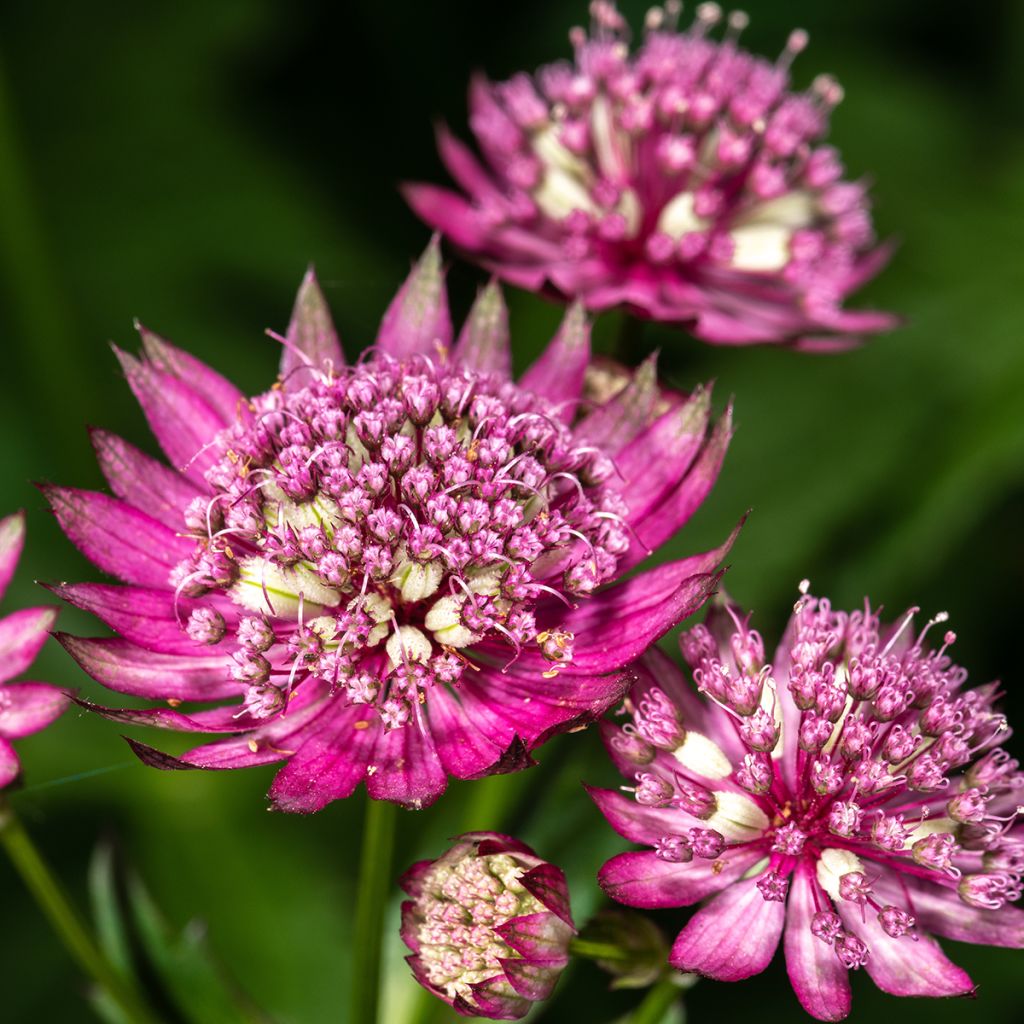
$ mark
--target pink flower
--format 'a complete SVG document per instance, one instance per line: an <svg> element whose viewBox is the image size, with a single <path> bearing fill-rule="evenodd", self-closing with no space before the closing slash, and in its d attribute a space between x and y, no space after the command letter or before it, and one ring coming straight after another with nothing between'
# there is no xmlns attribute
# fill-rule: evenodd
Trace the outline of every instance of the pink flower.
<svg viewBox="0 0 1024 1024"><path fill-rule="evenodd" d="M160 767L232 768L286 761L269 792L275 808L308 813L349 794L364 780L371 796L419 808L437 798L451 775L465 779L522 768L549 734L591 721L624 694L623 667L713 592L726 547L620 580L687 520L713 484L730 437L730 416L711 426L708 393L660 394L649 365L601 404L580 401L589 352L589 331L581 310L572 308L554 341L518 384L512 382L506 309L497 287L484 289L454 346L436 241L390 305L373 348L354 366L346 366L323 298L311 275L302 286L288 333L279 384L252 400L199 361L143 329L144 358L119 354L127 376L172 469L104 431L93 434L101 466L116 496L52 487L46 492L67 535L96 565L128 585L82 584L54 588L63 598L95 614L120 635L112 639L59 638L88 673L113 690L166 702L150 710L104 710L115 720L217 735L176 760L135 743L143 759Z"/></svg>
<svg viewBox="0 0 1024 1024"><path fill-rule="evenodd" d="M404 191L415 212L483 266L510 283L603 310L620 305L639 317L685 326L705 341L722 344L787 343L810 349L849 346L861 335L891 329L896 320L887 313L842 310L842 301L884 265L888 250L875 247L865 185L842 180L843 168L836 150L820 144L842 90L830 77L820 76L807 93L790 92L788 66L807 43L806 33L795 31L775 64L741 50L736 41L748 18L735 11L721 43L708 36L722 14L717 4L703 3L687 31L676 27L681 4L671 1L648 12L642 44L630 54L628 24L610 0L591 2L592 31L571 30L575 61L556 63L497 85L475 78L470 89L470 123L484 162L442 127L438 140L442 159L461 191L414 183Z"/></svg>
<svg viewBox="0 0 1024 1024"><path fill-rule="evenodd" d="M419 983L464 1015L503 1019L521 1019L534 1003L548 998L568 960L568 944L575 933L565 877L560 869L539 859L528 846L511 837L495 833L465 833L439 860L418 862L402 877L402 888L413 898L402 905L402 938L413 953L407 958Z"/></svg>
<svg viewBox="0 0 1024 1024"><path fill-rule="evenodd" d="M67 694L48 684L37 682L10 683L11 679L29 668L45 641L56 617L56 610L49 608L30 608L15 612L0 620L0 790L11 783L19 776L20 763L10 741L35 733L46 727L61 714L67 703ZM0 520L0 599L4 593L14 574L24 543L24 515L19 513Z"/></svg>
<svg viewBox="0 0 1024 1024"><path fill-rule="evenodd" d="M949 961L932 935L987 945L1024 947L1024 912L1006 905L1021 896L1022 846L1007 835L1024 795L1024 773L996 744L1008 735L1006 721L994 708L997 684L965 690L966 673L946 653L955 636L948 631L937 651L925 647L925 636L944 614L915 635L912 610L892 627L883 627L870 607L851 613L833 611L827 600L803 596L772 664L766 664L761 638L732 607L718 606L680 641L701 695L692 692L670 659L654 650L641 661L627 704L627 724L606 728L606 744L618 767L635 783L634 800L610 790L591 794L619 834L652 849L615 856L600 872L600 883L615 900L639 907L689 906L711 897L680 932L669 959L672 966L722 980L741 980L765 969L782 939L789 976L803 1008L821 1020L840 1020L850 1012L849 971L863 966L880 989L901 996L953 996L973 991L969 975Z"/></svg>

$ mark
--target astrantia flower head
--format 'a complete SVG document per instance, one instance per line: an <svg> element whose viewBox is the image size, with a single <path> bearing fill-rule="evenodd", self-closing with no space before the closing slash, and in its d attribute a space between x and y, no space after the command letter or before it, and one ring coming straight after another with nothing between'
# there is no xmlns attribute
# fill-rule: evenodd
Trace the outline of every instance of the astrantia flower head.
<svg viewBox="0 0 1024 1024"><path fill-rule="evenodd" d="M640 317L686 326L705 341L727 344L796 343L807 348L837 347L895 324L887 313L844 311L841 303L885 262L885 249L875 247L865 187L845 180L837 151L822 144L832 109L843 95L835 80L821 75L806 93L791 91L788 66L807 43L806 33L795 31L775 63L751 55L736 45L747 16L733 12L720 42L710 35L723 15L717 4L701 3L689 28L677 29L681 4L672 1L648 11L642 43L630 53L628 25L610 0L591 2L592 31L572 30L575 61L552 64L496 85L477 78L470 89L470 122L484 161L442 129L439 153L462 193L423 184L407 186L406 195L417 214L497 275L519 286L582 302L592 310L623 306Z"/></svg>
<svg viewBox="0 0 1024 1024"><path fill-rule="evenodd" d="M49 608L28 608L13 613L0 620L0 790L19 777L20 763L10 741L38 732L58 717L67 705L67 694L52 685L39 682L8 682L29 668L45 641L56 618L56 610ZM19 513L0 520L0 600L14 574L24 543L24 516Z"/></svg>
<svg viewBox="0 0 1024 1024"><path fill-rule="evenodd" d="M548 998L568 960L568 945L575 932L564 875L560 869L539 859L528 846L509 836L493 833L467 833L439 860L417 862L402 879L402 888L413 898L402 905L402 937L413 953L407 958L419 983L464 1015L516 1020L528 1012L533 1003Z"/></svg>
<svg viewBox="0 0 1024 1024"><path fill-rule="evenodd" d="M603 866L600 883L616 900L640 907L688 906L712 896L679 933L669 961L676 967L723 980L744 979L765 969L782 938L789 977L804 1008L819 1019L838 1020L850 1011L849 971L863 966L879 988L894 995L949 996L972 992L971 978L946 958L932 934L986 945L1024 946L1024 911L1006 905L1021 896L1022 847L1007 835L1024 799L1024 774L998 744L1009 735L1005 720L994 708L996 684L966 690L966 674L947 654L955 634L938 632L941 615L918 633L911 612L887 628L871 608L849 613L834 611L827 600L802 596L772 664L766 664L762 640L734 608L719 605L681 643L701 695L692 692L670 659L656 652L645 658L627 702L628 722L606 729L608 751L631 783L632 797L598 789L592 793L613 828L649 850L620 855Z"/></svg>
<svg viewBox="0 0 1024 1024"><path fill-rule="evenodd" d="M191 357L143 329L144 359L120 355L130 383L174 469L166 468L108 433L93 435L102 467L117 497L51 487L47 493L67 534L99 567L130 584L126 588L86 584L57 588L62 597L95 613L122 636L106 640L61 639L92 676L116 690L171 702L171 709L106 712L120 720L227 735L174 761L137 744L142 756L162 767L228 768L288 760L270 792L275 807L307 812L350 793L363 779L373 797L421 807L439 796L449 775L470 778L529 765L528 752L554 731L585 723L622 696L621 668L713 591L724 549L652 570L608 588L688 519L712 484L729 440L729 416L711 428L708 393L661 394L648 367L598 407L579 402L590 345L583 312L573 308L553 343L517 385L511 379L506 310L497 287L484 289L454 347L437 245L433 242L385 316L376 344L355 366L346 366L321 295L311 277L302 287L288 334L280 382L253 400ZM186 713L184 701L218 705Z"/></svg>

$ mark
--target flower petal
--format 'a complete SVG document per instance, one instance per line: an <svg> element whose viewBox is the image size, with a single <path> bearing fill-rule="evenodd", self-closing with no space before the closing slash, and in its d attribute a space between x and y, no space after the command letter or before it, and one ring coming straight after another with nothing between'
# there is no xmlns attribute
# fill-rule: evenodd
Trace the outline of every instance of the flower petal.
<svg viewBox="0 0 1024 1024"><path fill-rule="evenodd" d="M17 611L0 620L0 683L17 676L30 666L46 640L58 614L54 608L30 608Z"/></svg>
<svg viewBox="0 0 1024 1024"><path fill-rule="evenodd" d="M561 973L546 966L536 965L524 959L502 958L499 961L509 982L518 994L535 1003L549 998Z"/></svg>
<svg viewBox="0 0 1024 1024"><path fill-rule="evenodd" d="M668 962L678 969L725 981L741 980L759 973L768 966L778 946L785 920L785 906L784 902L764 900L754 881L750 879L731 885L695 914L676 938Z"/></svg>
<svg viewBox="0 0 1024 1024"><path fill-rule="evenodd" d="M581 419L574 430L577 438L600 446L607 455L614 457L647 428L654 418L660 393L657 381L656 358L652 356L643 362L636 370L626 386L609 400Z"/></svg>
<svg viewBox="0 0 1024 1024"><path fill-rule="evenodd" d="M268 794L275 809L295 813L311 813L321 809L332 801L349 796L366 775L369 762L382 729L374 713L362 707L342 707L332 705L312 723L296 735L301 744L275 778Z"/></svg>
<svg viewBox="0 0 1024 1024"><path fill-rule="evenodd" d="M414 212L431 228L443 234L455 244L467 250L478 250L486 245L487 234L478 211L464 197L449 189L422 182L404 183L400 188L403 197Z"/></svg>
<svg viewBox="0 0 1024 1024"><path fill-rule="evenodd" d="M192 500L203 493L179 473L147 455L118 436L95 428L89 433L103 474L115 494L129 504L174 530L182 529L184 510Z"/></svg>
<svg viewBox="0 0 1024 1024"><path fill-rule="evenodd" d="M575 930L556 914L546 911L515 917L495 928L495 932L513 949L529 961L550 966L561 967L568 963L568 944Z"/></svg>
<svg viewBox="0 0 1024 1024"><path fill-rule="evenodd" d="M814 887L816 883L811 870L802 865L794 873L788 894L784 942L784 947L787 971L795 992L803 1009L819 1020L834 1021L844 1019L851 1010L851 995L848 971L839 960L830 944L815 936L811 931L811 921L817 909L814 900Z"/></svg>
<svg viewBox="0 0 1024 1024"><path fill-rule="evenodd" d="M572 918L568 895L568 886L563 872L557 867L547 862L543 862L522 875L519 881L533 896L571 928L575 927Z"/></svg>
<svg viewBox="0 0 1024 1024"><path fill-rule="evenodd" d="M23 682L0 686L0 737L15 739L35 733L44 728L57 718L66 708L68 701L67 693L49 684L34 682Z"/></svg>
<svg viewBox="0 0 1024 1024"><path fill-rule="evenodd" d="M164 373L179 380L206 402L219 418L223 427L229 425L239 419L240 411L246 407L246 398L235 385L191 354L171 344L141 324L137 324L146 356L154 366Z"/></svg>
<svg viewBox="0 0 1024 1024"><path fill-rule="evenodd" d="M414 809L430 806L447 787L447 776L442 766L430 732L421 721L415 719L405 726L385 732L381 730L367 771L367 791L372 798L395 802Z"/></svg>
<svg viewBox="0 0 1024 1024"><path fill-rule="evenodd" d="M763 856L761 852L744 849L728 849L716 861L697 859L687 864L671 863L658 858L653 850L623 853L609 860L599 871L598 882L608 896L625 905L647 909L689 906L730 885Z"/></svg>
<svg viewBox="0 0 1024 1024"><path fill-rule="evenodd" d="M2 599L13 576L23 548L25 529L23 512L4 517L0 522L0 599Z"/></svg>
<svg viewBox="0 0 1024 1024"><path fill-rule="evenodd" d="M552 415L566 424L574 419L582 391L586 369L590 360L591 346L591 324L581 303L576 302L569 307L555 336L543 352L520 379L520 386L553 403Z"/></svg>
<svg viewBox="0 0 1024 1024"><path fill-rule="evenodd" d="M860 907L840 900L838 910L846 928L865 943L869 951L865 969L878 987L889 994L900 996L944 996L965 995L973 991L974 985L967 973L950 961L932 937L920 931L915 932L916 940L910 934L895 939L885 933L874 914L868 913L862 921Z"/></svg>
<svg viewBox="0 0 1024 1024"><path fill-rule="evenodd" d="M431 693L426 708L435 745L445 771L461 780L478 777L498 762L507 748L467 712L458 695L442 687L435 687Z"/></svg>
<svg viewBox="0 0 1024 1024"><path fill-rule="evenodd" d="M146 650L119 638L81 638L58 632L55 637L88 674L106 687L120 692L154 699L208 701L238 696L241 688L229 675L230 659L225 656L191 656L162 654Z"/></svg>
<svg viewBox="0 0 1024 1024"><path fill-rule="evenodd" d="M42 490L64 531L75 546L102 570L127 582L152 587L166 587L171 570L194 550L194 540L176 535L172 530L124 502L101 493L46 485Z"/></svg>
<svg viewBox="0 0 1024 1024"><path fill-rule="evenodd" d="M661 838L668 835L676 835L691 827L702 827L702 822L677 808L657 808L643 805L625 794L614 790L602 789L585 785L586 790L608 822L617 833L632 842L652 846Z"/></svg>
<svg viewBox="0 0 1024 1024"><path fill-rule="evenodd" d="M14 749L6 739L0 736L0 789L2 789L17 779L20 773L20 762Z"/></svg>
<svg viewBox="0 0 1024 1024"><path fill-rule="evenodd" d="M942 887L931 882L903 875L897 882L889 876L884 876L875 883L874 888L878 898L894 905L904 907L915 916L919 925L925 930L953 940L977 944L1015 948L1024 948L1024 909L1007 905L997 910L970 907L960 900L955 890Z"/></svg>
<svg viewBox="0 0 1024 1024"><path fill-rule="evenodd" d="M330 367L337 370L345 365L345 359L329 309L312 267L309 267L304 277L295 300L286 337L288 344L282 350L279 374L287 390L298 390L314 379L314 371L325 371Z"/></svg>
<svg viewBox="0 0 1024 1024"><path fill-rule="evenodd" d="M115 348L115 352L121 364L131 388L142 408L153 434L172 465L198 487L206 489L204 473L215 463L216 457L210 446L225 424L223 419L200 394L178 378L170 375Z"/></svg>
<svg viewBox="0 0 1024 1024"><path fill-rule="evenodd" d="M511 355L508 310L500 287L493 279L479 292L452 351L452 361L483 373L492 373L504 379L511 378Z"/></svg>
<svg viewBox="0 0 1024 1024"><path fill-rule="evenodd" d="M377 350L397 358L405 358L417 354L436 355L438 344L449 348L452 337L452 329L442 268L439 238L435 236L392 301L382 320L376 342Z"/></svg>

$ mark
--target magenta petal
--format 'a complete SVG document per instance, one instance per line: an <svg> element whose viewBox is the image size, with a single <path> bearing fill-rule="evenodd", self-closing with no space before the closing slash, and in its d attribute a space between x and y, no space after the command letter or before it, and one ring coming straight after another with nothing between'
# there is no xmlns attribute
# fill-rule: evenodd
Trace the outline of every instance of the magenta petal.
<svg viewBox="0 0 1024 1024"><path fill-rule="evenodd" d="M625 853L612 858L600 870L597 880L609 897L626 905L646 909L689 906L730 885L763 856L760 852L743 849L726 851L717 861L695 859L687 864L670 863L659 858L653 850Z"/></svg>
<svg viewBox="0 0 1024 1024"><path fill-rule="evenodd" d="M183 526L183 511L192 500L203 493L181 475L112 433L97 429L91 431L90 435L102 473L117 496L168 527L177 530Z"/></svg>
<svg viewBox="0 0 1024 1024"><path fill-rule="evenodd" d="M479 293L460 333L452 352L453 361L483 373L493 373L505 379L511 378L511 355L508 310L500 287L492 280Z"/></svg>
<svg viewBox="0 0 1024 1024"><path fill-rule="evenodd" d="M437 346L451 347L452 329L442 268L439 239L435 236L392 301L382 320L376 342L377 350L399 359L418 354L437 355Z"/></svg>
<svg viewBox="0 0 1024 1024"><path fill-rule="evenodd" d="M605 453L614 457L639 435L653 420L660 394L657 382L656 359L653 355L639 366L625 388L612 398L583 418L574 431L579 438L601 446Z"/></svg>
<svg viewBox="0 0 1024 1024"><path fill-rule="evenodd" d="M416 862L407 869L399 879L398 883L401 889L410 896L417 897L422 893L422 881L434 865L434 861L427 859ZM406 904L411 906L414 904Z"/></svg>
<svg viewBox="0 0 1024 1024"><path fill-rule="evenodd" d="M787 971L796 994L804 1010L819 1020L836 1021L845 1018L851 1010L851 995L848 971L839 960L830 944L815 936L811 930L811 921L818 908L814 901L813 887L817 884L812 871L802 865L794 872L788 896L784 940L784 948Z"/></svg>
<svg viewBox="0 0 1024 1024"><path fill-rule="evenodd" d="M488 234L476 209L462 196L446 188L419 182L402 184L401 193L413 211L431 228L442 233L458 246L471 251L483 248L486 244Z"/></svg>
<svg viewBox="0 0 1024 1024"><path fill-rule="evenodd" d="M970 907L960 900L955 890L943 888L930 881L918 880L904 875L897 882L887 876L880 878L874 887L879 899L898 906L906 906L924 930L956 941L1013 948L1024 948L1024 909L1007 905L997 910Z"/></svg>
<svg viewBox="0 0 1024 1024"><path fill-rule="evenodd" d="M643 805L624 793L584 785L586 790L608 822L617 833L632 842L652 846L663 836L681 833L684 829L701 826L699 821L683 811L673 808L659 808Z"/></svg>
<svg viewBox="0 0 1024 1024"><path fill-rule="evenodd" d="M520 877L520 883L547 908L571 928L575 929L568 898L568 887L563 871L550 863L543 862Z"/></svg>
<svg viewBox="0 0 1024 1024"><path fill-rule="evenodd" d="M513 918L494 929L496 933L514 950L531 962L562 968L568 961L567 947L575 930L558 916L550 912L542 912Z"/></svg>
<svg viewBox="0 0 1024 1024"><path fill-rule="evenodd" d="M846 928L865 943L869 950L865 969L878 987L889 994L900 996L944 996L965 995L973 991L974 985L967 973L949 960L933 937L921 931L895 939L886 934L873 913L868 913L862 921L860 907L840 900L838 910Z"/></svg>
<svg viewBox="0 0 1024 1024"><path fill-rule="evenodd" d="M194 390L181 380L115 349L129 383L161 448L173 465L198 487L205 488L204 472L214 464L215 457L208 447L225 424L223 418Z"/></svg>
<svg viewBox="0 0 1024 1024"><path fill-rule="evenodd" d="M321 809L331 801L349 796L366 775L373 750L382 730L378 719L366 708L329 706L313 724L296 735L302 744L276 776L268 794L275 809L295 813L311 813Z"/></svg>
<svg viewBox="0 0 1024 1024"><path fill-rule="evenodd" d="M367 773L367 790L372 798L396 802L413 809L419 809L433 803L446 787L447 779L430 732L415 718L408 725L385 732L381 730Z"/></svg>
<svg viewBox="0 0 1024 1024"><path fill-rule="evenodd" d="M445 124L439 124L436 128L436 138L439 154L443 163L457 184L476 199L485 198L500 205L503 200L503 195L491 176L483 167L470 148L453 135Z"/></svg>
<svg viewBox="0 0 1024 1024"><path fill-rule="evenodd" d="M503 958L499 961L507 979L517 994L533 1002L543 1001L551 995L559 976L560 972L546 966L536 965L524 959Z"/></svg>
<svg viewBox="0 0 1024 1024"><path fill-rule="evenodd" d="M765 900L753 880L747 880L730 886L697 912L679 934L673 946L669 959L671 965L681 970L697 973L719 980L732 981L744 979L759 973L767 967L777 949L785 921L785 902Z"/></svg>
<svg viewBox="0 0 1024 1024"><path fill-rule="evenodd" d="M75 546L102 570L127 582L151 587L166 587L172 569L195 550L194 540L176 535L172 530L124 502L100 493L68 488L44 486L43 491L64 531Z"/></svg>
<svg viewBox="0 0 1024 1024"><path fill-rule="evenodd" d="M569 307L556 335L533 365L526 370L519 383L522 387L550 401L554 406L552 414L565 423L571 422L576 412L583 387L585 372L590 359L591 326L581 303L575 303Z"/></svg>
<svg viewBox="0 0 1024 1024"><path fill-rule="evenodd" d="M723 559L735 536L735 532L723 546L710 552L658 567L601 592L564 620L564 628L575 635L574 661L564 672L571 675L609 672L629 664L673 626L700 608L717 587L723 573L712 571Z"/></svg>
<svg viewBox="0 0 1024 1024"><path fill-rule="evenodd" d="M329 309L312 266L304 277L295 301L286 337L287 343L281 354L280 375L286 389L298 390L312 380L314 371L337 370L345 365L345 359Z"/></svg>
<svg viewBox="0 0 1024 1024"><path fill-rule="evenodd" d="M472 1002L464 1001L457 997L452 1005L459 1013L469 1016L476 1016L480 1015L499 1020L516 1020L524 1016L532 1006L532 1002L525 998L509 992L509 983L502 974L501 976L471 986Z"/></svg>
<svg viewBox="0 0 1024 1024"><path fill-rule="evenodd" d="M240 410L245 407L246 398L235 385L193 355L173 345L140 324L137 324L146 356L158 369L182 382L208 404L220 419L223 426L231 424L238 418Z"/></svg>
<svg viewBox="0 0 1024 1024"><path fill-rule="evenodd" d="M67 706L68 696L65 692L48 684L33 682L21 682L0 687L0 737L15 739L32 734L44 728L57 718Z"/></svg>
<svg viewBox="0 0 1024 1024"><path fill-rule="evenodd" d="M421 947L418 936L420 926L416 912L416 903L411 900L401 902L401 915L400 936L405 945L415 954L419 952ZM427 861L428 866L433 862Z"/></svg>
<svg viewBox="0 0 1024 1024"><path fill-rule="evenodd" d="M14 573L23 548L25 530L23 513L16 513L0 520L0 600L3 597Z"/></svg>
<svg viewBox="0 0 1024 1024"><path fill-rule="evenodd" d="M159 653L193 655L213 652L212 648L201 645L189 637L183 627L196 603L186 598L179 598L177 616L173 596L169 590L104 584L81 583L50 586L49 590L67 602L96 616L124 639L134 644ZM218 608L229 622L234 622L237 617L226 603Z"/></svg>
<svg viewBox="0 0 1024 1024"><path fill-rule="evenodd" d="M88 639L57 633L56 638L87 673L105 686L119 692L157 699L208 701L238 696L241 687L229 675L230 659L225 656L207 657L160 654L146 650L119 638Z"/></svg>
<svg viewBox="0 0 1024 1024"><path fill-rule="evenodd" d="M717 479L733 432L731 405L715 426L711 436L695 462L676 487L647 509L642 517L630 518L640 542L631 544L622 568L630 567L640 561L648 550L655 550L679 530L692 516L708 495Z"/></svg>
<svg viewBox="0 0 1024 1024"><path fill-rule="evenodd" d="M46 640L58 614L54 608L31 608L17 611L0 620L0 683L17 676L30 666Z"/></svg>
<svg viewBox="0 0 1024 1024"><path fill-rule="evenodd" d="M703 443L710 418L711 392L700 387L691 398L664 413L617 455L615 464L623 480L623 489L629 503L629 521L634 524L643 520L684 477Z"/></svg>
<svg viewBox="0 0 1024 1024"><path fill-rule="evenodd" d="M478 725L461 704L458 697L443 687L436 687L432 692L426 706L431 731L439 757L446 772L458 778L467 779L480 776L500 760L505 748Z"/></svg>
<svg viewBox="0 0 1024 1024"><path fill-rule="evenodd" d="M109 720L123 724L162 728L185 732L219 733L237 733L258 727L261 723L247 714L239 714L239 709L233 705L202 710L187 714L168 708L112 708L103 706L78 698L74 702L83 709L96 713Z"/></svg>
<svg viewBox="0 0 1024 1024"><path fill-rule="evenodd" d="M0 789L2 789L17 779L20 772L20 762L14 749L7 740L0 736Z"/></svg>

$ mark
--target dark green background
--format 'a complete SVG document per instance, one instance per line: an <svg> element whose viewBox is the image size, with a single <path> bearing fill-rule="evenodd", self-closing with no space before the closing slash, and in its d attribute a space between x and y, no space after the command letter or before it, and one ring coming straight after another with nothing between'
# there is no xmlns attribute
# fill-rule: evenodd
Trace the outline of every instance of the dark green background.
<svg viewBox="0 0 1024 1024"><path fill-rule="evenodd" d="M566 29L583 16L584 2L444 3L98 2L6 1L0 8L0 436L3 444L0 510L28 509L28 552L6 608L41 599L31 580L97 578L59 533L30 480L100 486L84 427L96 423L142 442L146 431L106 342L132 346L135 315L257 392L273 379L277 350L262 329L285 326L293 291L308 261L316 262L350 356L371 340L384 305L427 237L394 190L404 177L441 178L429 124L441 114L463 127L465 78L479 66L499 77L567 53ZM1024 714L1019 688L1024 462L1021 217L1024 183L1022 4L884 0L826 4L757 0L745 42L774 54L794 24L810 30L813 45L796 63L799 83L827 69L847 87L832 133L852 173L871 177L880 234L902 241L891 268L865 292L863 301L902 312L908 326L862 350L830 358L704 347L670 331L651 331L668 379L684 387L714 376L719 403L735 394L739 429L715 494L670 550L676 555L715 544L748 505L755 511L734 552L728 586L770 638L781 625L801 577L850 606L868 592L895 613L911 602L952 613L957 655L978 682L1002 676L1011 714ZM76 712L22 745L27 784L16 805L77 896L82 894L86 861L98 836L115 836L176 922L201 915L234 975L280 1020L300 1024L346 1021L353 885L362 796L308 819L266 814L267 770L230 774L160 774L133 763L114 726ZM579 777L612 782L594 734L562 739L540 754L545 767L515 779L455 788L431 811L402 815L397 867L441 850L444 837L467 825L511 827L568 870L580 918L596 904L595 869L621 847L578 788ZM5 864L0 864L0 1020L88 1022L78 979ZM1020 952L952 948L980 985L979 1003L897 1003L857 976L853 1020L900 1012L902 1021L1016 1020L1021 1009ZM794 1020L799 1012L779 961L761 978L737 985L701 983L689 998L691 1020ZM544 1020L607 1022L636 998L608 995L597 971L583 967L562 985ZM559 311L538 299L511 294L517 366L526 364L555 328ZM36 675L100 696L54 644L41 657ZM389 953L389 1023L413 993L397 944ZM450 273L457 311L464 311L481 276L459 265ZM89 633L85 617L65 611L62 628ZM618 326L607 317L597 331L604 345Z"/></svg>

